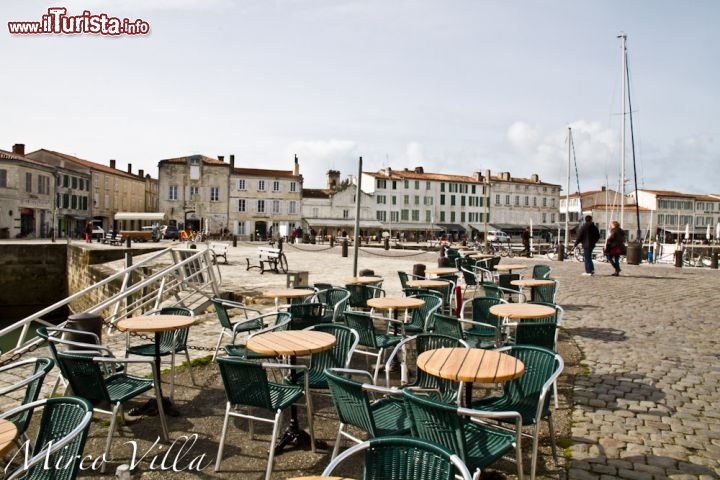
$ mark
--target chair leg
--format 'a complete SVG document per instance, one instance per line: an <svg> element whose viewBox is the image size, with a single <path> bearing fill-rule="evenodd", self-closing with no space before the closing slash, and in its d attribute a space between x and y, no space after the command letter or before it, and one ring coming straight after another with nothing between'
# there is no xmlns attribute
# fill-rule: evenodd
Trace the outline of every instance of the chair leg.
<svg viewBox="0 0 720 480"><path fill-rule="evenodd" d="M215 362L219 349L219 347L225 334L225 330L224 326L221 330L215 349L213 356L212 361Z"/></svg>
<svg viewBox="0 0 720 480"><path fill-rule="evenodd" d="M334 460L337 455L338 455L341 444L342 439L343 437L342 433L344 426L345 425L341 422L339 425L338 432L336 439L334 448L331 457L331 461Z"/></svg>
<svg viewBox="0 0 720 480"><path fill-rule="evenodd" d="M228 401L226 405L225 413L218 450L216 462L214 470L216 473L219 469L224 449L225 438L229 421L231 405Z"/></svg>
<svg viewBox="0 0 720 480"><path fill-rule="evenodd" d="M533 442L531 456L531 470L530 479L535 480L536 469L537 461L537 456L539 440L539 435L540 423L539 419L535 424L533 438Z"/></svg>
<svg viewBox="0 0 720 480"><path fill-rule="evenodd" d="M275 415L272 434L267 467L266 472L265 480L270 480L273 468L275 448L276 440L277 442L278 433L282 411L283 410L278 410Z"/></svg>
<svg viewBox="0 0 720 480"><path fill-rule="evenodd" d="M114 431L115 430L120 407L120 403L119 402L112 406L111 411L111 416L112 416L106 441L105 450L103 456L103 460L101 468L101 473L105 473L110 448Z"/></svg>
<svg viewBox="0 0 720 480"><path fill-rule="evenodd" d="M196 381L193 374L193 370L191 364L191 358L190 360L188 349L185 349L185 354L188 365L188 371L191 377L191 382L192 380L193 385L197 385Z"/></svg>
<svg viewBox="0 0 720 480"><path fill-rule="evenodd" d="M316 453L315 437L314 430L313 408L312 405L312 394L308 391L306 394L306 406L309 432L311 440L311 449L313 453Z"/></svg>
<svg viewBox="0 0 720 480"><path fill-rule="evenodd" d="M382 356L384 349L380 348L378 352L375 368L373 378L373 384L377 386L377 377L378 379L380 365L382 361L383 356Z"/></svg>

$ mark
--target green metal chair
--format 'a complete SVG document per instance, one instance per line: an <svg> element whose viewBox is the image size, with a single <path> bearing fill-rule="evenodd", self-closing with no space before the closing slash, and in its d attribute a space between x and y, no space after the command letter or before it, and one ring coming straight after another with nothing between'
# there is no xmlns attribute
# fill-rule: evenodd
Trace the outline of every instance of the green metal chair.
<svg viewBox="0 0 720 480"><path fill-rule="evenodd" d="M366 311L370 309L367 304L367 301L372 298L381 297L386 296L386 292L382 288L370 285L360 284L348 284L344 287L350 293L350 297L348 300L348 307L355 310Z"/></svg>
<svg viewBox="0 0 720 480"><path fill-rule="evenodd" d="M461 323L470 320L474 322L470 327L465 329L465 334L485 343L484 348L495 348L490 346L490 342L493 342L495 347L503 345L503 319L490 313L490 307L503 303L507 303L504 299L498 298L481 296L483 297L476 297L466 300L461 307L460 318Z"/></svg>
<svg viewBox="0 0 720 480"><path fill-rule="evenodd" d="M311 302L307 303L296 303L288 305L287 311L291 316L289 330L302 330L314 325L324 323L331 323L332 319L325 316L326 309L324 304L317 302Z"/></svg>
<svg viewBox="0 0 720 480"><path fill-rule="evenodd" d="M427 441L409 437L391 437L375 438L351 447L333 460L323 471L322 476L331 476L335 470L350 458L362 452L365 459L361 462L363 470L359 480L453 480L458 478L462 480L471 480L472 476L465 465L459 457L445 448Z"/></svg>
<svg viewBox="0 0 720 480"><path fill-rule="evenodd" d="M159 352L161 357L170 356L171 374L171 381L170 398L174 398L175 372L175 356L179 353L184 353L186 358L191 379L194 385L196 384L192 370L187 341L189 331L189 327L165 332L160 332L159 339L160 339ZM154 342L131 346L130 343L131 334L127 331L126 338L126 356L131 355L145 356L155 358L156 354L156 346ZM182 307L164 307L145 313L150 317L155 314L166 315L170 315L193 316L192 310Z"/></svg>
<svg viewBox="0 0 720 480"><path fill-rule="evenodd" d="M309 385L310 389L317 389L328 390L328 386L326 374L325 372L327 368L347 368L359 341L359 336L356 331L344 325L334 324L322 324L309 327L305 330L311 330L329 333L336 337L336 342L331 349L311 354L310 358L309 367L306 373L309 377ZM304 383L305 372L300 372L297 376L296 385Z"/></svg>
<svg viewBox="0 0 720 480"><path fill-rule="evenodd" d="M543 285L537 286L532 288L531 293L531 302L539 302L551 304L555 304L555 300L557 292L559 285L559 281L556 279L547 278L544 280L550 280L554 283L550 285Z"/></svg>
<svg viewBox="0 0 720 480"><path fill-rule="evenodd" d="M222 459L227 431L230 417L243 418L250 420L250 437L254 438L254 420L274 424L272 433L265 479L269 480L272 473L276 445L282 413L309 391L308 376L305 376L304 386L275 383L268 380L268 369L293 369L302 371L308 368L303 365L260 363L238 358L218 357L217 362L220 372L227 400L215 467L215 471L219 470ZM306 405L311 441L312 451L315 452L312 410L312 403L308 395ZM254 407L272 413L274 418L261 417L240 411L238 407Z"/></svg>
<svg viewBox="0 0 720 480"><path fill-rule="evenodd" d="M525 295L520 291L520 287L510 284L514 280L519 280L523 277L519 274L511 273L505 273L498 275L497 285L499 289L503 294L503 298L504 298L511 302L513 301L522 302L526 301Z"/></svg>
<svg viewBox="0 0 720 480"><path fill-rule="evenodd" d="M154 369L154 359L126 358L122 359L114 357L108 349L98 346L96 351L57 351L57 358L58 364L72 389L74 395L82 397L95 404L94 411L111 415L111 420L103 458L108 459L113 434L115 430L118 418L122 418L122 409L124 403L154 388L161 426L163 439L168 440L168 430L159 385L155 383L154 379L129 375L125 370L106 376L101 364L114 366L119 363L130 364L149 364L150 368ZM100 407L105 402L110 405L111 411ZM106 467L105 460L102 465L102 472Z"/></svg>
<svg viewBox="0 0 720 480"><path fill-rule="evenodd" d="M401 343L397 345L388 357L385 365L386 381L386 386L390 387L390 368L395 360L396 356L407 349L407 345L414 345L413 353L417 356L426 351L439 348L469 347L466 341L450 336L432 333L424 333L405 338ZM418 368L406 384L400 388L421 391L445 403L456 403L461 383L431 375Z"/></svg>
<svg viewBox="0 0 720 480"><path fill-rule="evenodd" d="M538 265L534 265L532 273L532 279L545 279L549 278L552 269L549 265L539 264Z"/></svg>
<svg viewBox="0 0 720 480"><path fill-rule="evenodd" d="M38 357L40 358L28 358L17 361L0 368L0 378L18 378L19 380L13 384L0 389L0 398L17 398L21 405L30 404L38 399L46 375L53 367L55 363L51 358ZM25 409L17 414L4 418L12 422L17 427L17 440L19 446L26 438L26 434L34 409Z"/></svg>
<svg viewBox="0 0 720 480"><path fill-rule="evenodd" d="M403 391L411 421L412 435L442 445L452 452L456 453L470 470L474 470L474 478L479 479L481 470L501 458L508 452L515 449L515 457L518 467L518 477L522 479L521 430L521 417L517 412L485 412L443 403L422 394L407 389ZM515 433L485 424L489 419L496 420L502 419L506 421L515 423Z"/></svg>
<svg viewBox="0 0 720 480"><path fill-rule="evenodd" d="M461 319L452 315L441 314L436 312L433 316L433 320L435 328L433 333L449 336L456 339L465 341L470 347L477 348L495 348L495 343L494 339L488 339L481 336L474 336L467 333L463 327L463 323L472 325L472 328L485 329L489 329L493 327L492 325L475 322L471 320Z"/></svg>
<svg viewBox="0 0 720 480"><path fill-rule="evenodd" d="M442 305L442 299L436 295L431 293L425 294L417 294L412 296L422 300L426 303L421 308L411 309L411 318L409 322L402 325L405 334L412 335L427 332L432 316Z"/></svg>
<svg viewBox="0 0 720 480"><path fill-rule="evenodd" d="M410 422L402 399L388 396L399 391L362 382L350 377L357 376L371 377L368 371L336 368L327 370L326 374L328 383L337 415L340 422L335 444L331 458L335 458L339 451L342 439L347 438L357 443L363 442L345 429L349 425L356 427L366 432L369 436L374 438L391 435L403 435L410 432ZM368 393L385 395L381 398L373 401Z"/></svg>
<svg viewBox="0 0 720 480"><path fill-rule="evenodd" d="M502 395L485 398L472 403L472 409L494 412L505 412L512 411L517 412L521 415L523 427L532 427L531 433L523 432L523 436L530 436L533 440L531 455L531 480L535 479L539 438L540 422L544 419L548 424L553 457L557 458L554 430L551 413L550 404L551 396L550 389L562 372L564 365L562 357L554 352L540 347L516 345L509 347L505 347L498 350L513 356L522 361L525 367L525 372L521 377L504 383ZM502 422L508 422L504 419L498 419Z"/></svg>
<svg viewBox="0 0 720 480"><path fill-rule="evenodd" d="M261 354L248 350L246 346L247 340L253 336L272 331L279 331L288 330L290 326L291 316L290 312L273 312L261 315L250 320L255 328L245 340L245 343L236 344L237 336L233 335L233 343L225 346L224 349L227 355L234 357L246 358L252 360L271 359L276 357L269 355ZM243 330L246 326L242 322Z"/></svg>
<svg viewBox="0 0 720 480"><path fill-rule="evenodd" d="M438 276L435 280L447 282L447 285L440 287L433 287L429 289L435 291L436 291L442 294L443 300L443 304L440 310L441 310L445 313L451 313L453 307L453 303L455 284L457 277L445 276Z"/></svg>
<svg viewBox="0 0 720 480"><path fill-rule="evenodd" d="M393 348L401 342L402 336L379 332L374 328L374 318L384 321L389 320L384 317L376 317L364 312L356 312L348 311L345 315L347 326L353 329L358 333L360 338L359 343L360 348L356 349L356 353L366 356L367 366L369 370L369 357L375 357L376 361L373 377L373 383L376 384L379 372L379 368L383 361L383 356L386 349Z"/></svg>
<svg viewBox="0 0 720 480"><path fill-rule="evenodd" d="M218 320L221 325L221 329L215 349L213 362L217 356L221 342L225 335L230 335L232 339L231 343L235 343L235 338L238 333L248 332L256 329L257 321L249 315L249 311L253 317L261 316L261 311L247 306L241 303L217 297L210 299L214 306ZM242 316L240 321L232 322L230 310L239 310Z"/></svg>
<svg viewBox="0 0 720 480"><path fill-rule="evenodd" d="M22 478L26 480L72 480L76 478L81 462L93 411L92 405L87 400L77 397L52 397L47 399L32 402L0 414L0 418L7 419L20 416L31 416L34 410L41 407L43 409L38 431L29 458L24 458L23 464L15 470L9 473L6 479Z"/></svg>
<svg viewBox="0 0 720 480"><path fill-rule="evenodd" d="M312 301L322 303L325 307L323 318L323 323L329 322L332 323L344 323L344 314L347 308L350 292L343 288L339 287L332 287L327 289L318 291L313 297L310 297Z"/></svg>

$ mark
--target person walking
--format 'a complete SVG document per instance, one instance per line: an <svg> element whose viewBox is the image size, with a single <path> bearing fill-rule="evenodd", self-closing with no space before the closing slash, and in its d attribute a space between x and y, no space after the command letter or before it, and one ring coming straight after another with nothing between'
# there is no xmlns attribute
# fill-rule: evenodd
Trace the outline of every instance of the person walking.
<svg viewBox="0 0 720 480"><path fill-rule="evenodd" d="M610 223L611 227L610 235L606 241L605 251L609 261L616 271L611 276L618 276L621 270L619 265L620 257L625 249L625 234L618 221L614 220Z"/></svg>
<svg viewBox="0 0 720 480"><path fill-rule="evenodd" d="M523 255L527 257L530 257L530 228L526 227L523 231L521 236L522 240L523 249L522 254Z"/></svg>
<svg viewBox="0 0 720 480"><path fill-rule="evenodd" d="M84 233L85 235L85 242L87 243L91 243L92 234L93 228L93 223L91 222L87 222Z"/></svg>
<svg viewBox="0 0 720 480"><path fill-rule="evenodd" d="M585 271L582 275L585 276L590 276L594 275L594 265L592 257L594 247L600 238L599 230L592 220L592 216L587 215L583 224L579 230L575 241L574 246L582 245Z"/></svg>

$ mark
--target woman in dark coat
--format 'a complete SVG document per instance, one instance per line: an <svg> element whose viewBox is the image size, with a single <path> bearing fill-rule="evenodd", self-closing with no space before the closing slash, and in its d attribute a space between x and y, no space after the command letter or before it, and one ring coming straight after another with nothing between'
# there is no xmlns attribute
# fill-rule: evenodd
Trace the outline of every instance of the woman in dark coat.
<svg viewBox="0 0 720 480"><path fill-rule="evenodd" d="M611 223L611 231L606 243L606 254L610 263L614 267L615 271L611 276L618 276L621 270L619 265L620 257L624 253L625 234L618 221L613 220Z"/></svg>

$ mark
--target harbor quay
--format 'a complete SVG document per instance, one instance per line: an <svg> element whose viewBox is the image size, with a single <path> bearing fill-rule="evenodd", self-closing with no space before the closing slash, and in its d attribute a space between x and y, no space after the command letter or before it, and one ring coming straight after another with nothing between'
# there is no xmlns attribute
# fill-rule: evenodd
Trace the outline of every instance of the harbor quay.
<svg viewBox="0 0 720 480"><path fill-rule="evenodd" d="M642 479L720 479L720 364L718 322L720 271L708 268L682 268L655 264L623 265L620 277L611 276L613 269L608 263L596 262L595 276L582 276L583 263L572 261L553 261L537 256L533 258L505 258L501 261L523 264L529 268L518 272L530 277L532 265L542 263L552 267L551 277L560 280L556 302L565 309L558 352L574 351L560 385L560 404L554 415L559 428L557 465L549 454L547 430L542 435L538 478L601 479L619 478ZM437 251L359 247L356 259L351 245L345 258L340 245L285 244L284 249L293 279L307 275L308 283L346 284L345 279L364 269L384 278L383 287L389 296L402 294L398 271L412 272L417 265L438 266ZM265 311L274 310L274 300L262 296L263 290L288 287L288 275L247 268L248 263L257 264L259 243L241 242L228 248L228 264L219 263L223 294ZM200 315L189 336L192 359L212 354L220 330L213 312ZM183 390L198 391L184 372L179 373L175 392L185 419L170 418L171 437L187 434L193 430L193 402L183 403ZM273 479L321 473L322 466L307 467L293 454L306 452L278 455ZM260 478L263 467L251 475L232 474L232 458L222 461L227 470L216 474L208 466L201 475L213 478ZM118 356L124 355L125 334L103 332L103 339ZM213 455L220 430L209 432L208 449ZM150 471L138 473L139 478L153 478L176 474ZM505 478L516 478L514 465L498 470ZM266 455L267 443L261 442L257 455L261 464ZM156 428L152 417L136 424L142 428ZM327 422L336 427L331 404L327 409ZM240 465L248 447L237 449L236 460ZM107 430L91 432L102 443ZM223 399L213 409L222 418ZM82 248L117 248L90 243ZM527 460L531 441L522 442ZM120 444L128 440L125 434L113 441ZM189 472L177 472L178 478L190 478ZM220 382L211 388L223 389ZM293 457L297 463L286 465ZM99 471L88 475L100 477Z"/></svg>

